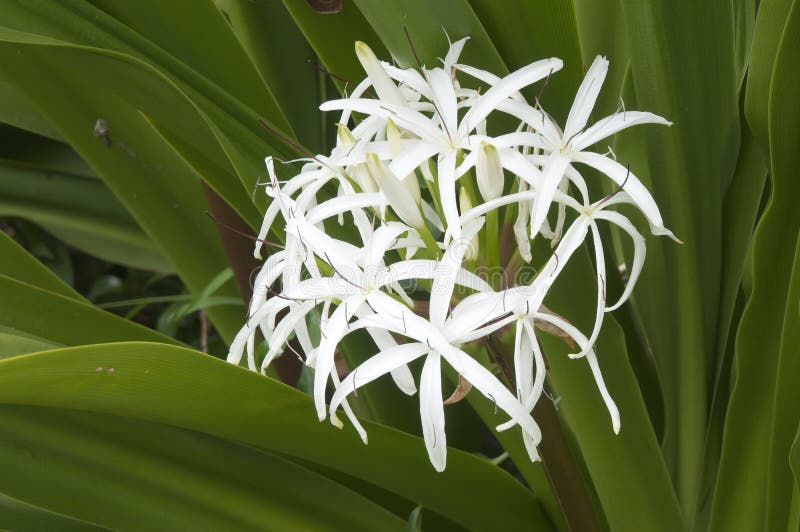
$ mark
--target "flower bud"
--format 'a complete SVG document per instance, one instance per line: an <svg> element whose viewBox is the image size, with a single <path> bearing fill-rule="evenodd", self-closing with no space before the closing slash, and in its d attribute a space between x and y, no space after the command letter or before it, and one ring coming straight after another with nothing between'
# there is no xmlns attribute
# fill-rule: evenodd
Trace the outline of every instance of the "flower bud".
<svg viewBox="0 0 800 532"><path fill-rule="evenodd" d="M389 103L405 106L406 102L398 88L390 78L369 46L362 41L356 41L355 46L356 55L365 71L380 99Z"/></svg>
<svg viewBox="0 0 800 532"><path fill-rule="evenodd" d="M478 188L482 196L485 201L490 201L499 197L502 195L504 186L504 177L503 170L497 150L494 146L486 142L482 142L478 152L476 166L476 177Z"/></svg>
<svg viewBox="0 0 800 532"><path fill-rule="evenodd" d="M373 153L367 153L366 158L367 169L381 191L385 196L389 204L400 219L409 226L417 228L424 226L424 221L419 207L412 194L406 187L377 156Z"/></svg>

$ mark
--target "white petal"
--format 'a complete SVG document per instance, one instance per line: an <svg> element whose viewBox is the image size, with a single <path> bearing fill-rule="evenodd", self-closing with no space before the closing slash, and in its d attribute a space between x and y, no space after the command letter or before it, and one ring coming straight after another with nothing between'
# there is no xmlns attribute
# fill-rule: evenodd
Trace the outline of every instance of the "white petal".
<svg viewBox="0 0 800 532"><path fill-rule="evenodd" d="M398 368L403 367L428 352L429 348L424 344L414 343L396 345L381 351L368 359L352 371L341 383L337 388L331 400L329 411L332 417L345 397L357 389Z"/></svg>
<svg viewBox="0 0 800 532"><path fill-rule="evenodd" d="M536 445L541 441L541 432L537 424L526 409L492 373L471 357L459 349L451 346L441 353L450 365L486 397L492 401L496 406L504 411L532 437Z"/></svg>
<svg viewBox="0 0 800 532"><path fill-rule="evenodd" d="M573 104L567 119L564 131L564 138L566 142L573 140L572 137L578 133L584 128L593 109L598 95L607 73L609 63L607 59L601 56L597 56L588 70L585 77L578 90Z"/></svg>
<svg viewBox="0 0 800 532"><path fill-rule="evenodd" d="M628 111L620 113L616 113L600 120L575 137L571 144L572 149L580 151L622 130L636 125L653 123L669 126L673 124L660 116L648 112Z"/></svg>
<svg viewBox="0 0 800 532"><path fill-rule="evenodd" d="M407 69L402 69L390 64L386 62L381 62L381 64L390 77L399 82L407 86L427 99L431 99L431 91L427 82L419 71L411 68Z"/></svg>
<svg viewBox="0 0 800 532"><path fill-rule="evenodd" d="M397 367L391 371L391 376L395 383L402 392L408 395L414 395L417 390L413 375L407 365L403 365ZM377 328L367 328L367 332L371 337L380 351L384 351L397 346L397 343L391 335L386 330ZM363 315L360 311L358 315Z"/></svg>
<svg viewBox="0 0 800 532"><path fill-rule="evenodd" d="M343 410L344 408L346 415L351 422L361 438L364 444L368 443L367 433L355 415L346 399L342 401ZM341 383L334 367L331 373L331 377L335 388L337 390ZM332 411L331 416L331 423L341 429L342 424Z"/></svg>
<svg viewBox="0 0 800 532"><path fill-rule="evenodd" d="M389 166L390 170L396 175L401 176L405 176L411 173L417 168L430 158L440 152L442 145L426 142L420 142L412 145L412 147L407 149L398 157L393 158Z"/></svg>
<svg viewBox="0 0 800 532"><path fill-rule="evenodd" d="M431 352L427 357L421 373L420 386L420 412L424 439L430 460L435 469L440 472L444 471L446 464L446 456L447 452L446 443L444 410L441 383L440 355L436 352Z"/></svg>
<svg viewBox="0 0 800 532"><path fill-rule="evenodd" d="M381 206L384 202L382 194L378 193L355 193L342 196L338 196L325 201L308 211L306 218L309 223L315 224L326 219L336 216L345 212L351 212L358 209Z"/></svg>
<svg viewBox="0 0 800 532"><path fill-rule="evenodd" d="M573 160L586 164L598 170L610 178L626 192L648 220L652 227L654 234L672 236L671 232L664 227L662 218L658 207L650 193L634 174L617 162L605 156L589 152L582 152L572 155Z"/></svg>
<svg viewBox="0 0 800 532"><path fill-rule="evenodd" d="M465 37L450 44L448 51L443 61L444 70L449 73L451 68L458 62L458 60L469 37Z"/></svg>
<svg viewBox="0 0 800 532"><path fill-rule="evenodd" d="M613 305L605 308L607 312L613 311L620 307L630 296L634 288L643 267L645 258L646 250L645 240L632 224L625 216L613 211L599 211L595 213L595 218L607 220L615 224L627 233L632 239L634 246L634 254L633 263L629 271L628 279L624 290L618 301Z"/></svg>
<svg viewBox="0 0 800 532"><path fill-rule="evenodd" d="M450 73L440 68L434 68L426 72L433 94L433 101L436 105L436 109L444 126L445 131L450 139L454 140L457 133L457 103L455 91Z"/></svg>
<svg viewBox="0 0 800 532"><path fill-rule="evenodd" d="M461 64L455 64L454 68L491 86L499 82L501 78L494 74L484 70L478 69L469 65ZM525 103L524 98L520 92L516 92L509 96L509 97L515 100Z"/></svg>
<svg viewBox="0 0 800 532"><path fill-rule="evenodd" d="M324 102L319 108L323 111L340 110L348 109L352 111L391 119L399 126L413 133L422 139L447 145L448 141L447 137L441 129L429 118L423 114L408 108L371 99L341 99Z"/></svg>
<svg viewBox="0 0 800 532"><path fill-rule="evenodd" d="M463 258L468 249L472 239L483 226L484 220L480 218L471 222L464 227L464 232L460 238L455 238L448 247L437 268L431 292L430 305L430 320L436 326L443 327L448 312L456 277L460 269Z"/></svg>
<svg viewBox="0 0 800 532"><path fill-rule="evenodd" d="M445 219L448 233L454 238L459 238L461 234L461 228L457 206L456 195L455 174L456 152L451 150L450 151L440 154L437 167L438 171L437 175L437 179L441 205Z"/></svg>
<svg viewBox="0 0 800 532"><path fill-rule="evenodd" d="M606 386L600 370L594 350L584 335L575 327L570 323L558 316L551 314L541 313L536 315L536 318L551 323L565 332L572 337L581 348L587 350L586 359L590 366L594 378L610 416L612 420L612 427L615 433L618 433L620 429L620 416L619 411Z"/></svg>
<svg viewBox="0 0 800 532"><path fill-rule="evenodd" d="M595 265L597 276L597 300L595 321L593 329L588 341L588 346L593 346L597 340L601 329L603 320L606 303L606 276L605 259L603 246L596 223L593 220L590 225L595 255ZM577 356L583 356L586 352L581 352Z"/></svg>
<svg viewBox="0 0 800 532"><path fill-rule="evenodd" d="M358 309L365 299L363 296L353 296L341 303L321 329L322 337L317 354L315 369L313 395L318 416L320 421L325 419L326 412L325 407L325 394L327 386L327 381L335 367L334 361L335 349L339 342L346 335L349 320Z"/></svg>
<svg viewBox="0 0 800 532"><path fill-rule="evenodd" d="M561 182L566 171L569 160L567 157L559 153L552 153L544 168L541 179L536 185L537 194L533 201L531 211L530 230L531 238L535 238L539 232L548 212L557 188Z"/></svg>
<svg viewBox="0 0 800 532"><path fill-rule="evenodd" d="M464 116L459 127L459 136L465 136L472 130L492 112L497 108L498 104L523 88L536 82L561 69L563 65L562 60L555 58L551 58L532 63L508 75L491 87L484 95L480 96L476 102Z"/></svg>

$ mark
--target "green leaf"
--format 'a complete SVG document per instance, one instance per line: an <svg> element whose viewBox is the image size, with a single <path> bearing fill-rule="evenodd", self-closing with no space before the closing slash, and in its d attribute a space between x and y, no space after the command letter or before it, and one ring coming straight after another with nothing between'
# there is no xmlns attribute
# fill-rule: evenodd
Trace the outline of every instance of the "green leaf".
<svg viewBox="0 0 800 532"><path fill-rule="evenodd" d="M716 365L714 350L719 294L720 248L723 192L729 187L739 149L738 81L733 51L732 3L721 4L713 9L699 8L695 2L622 0L632 76L638 108L664 116L675 123L672 129L649 127L636 133L646 147L642 153L616 153L622 164L634 160L630 170L651 186L667 225L685 244L679 246L665 238L648 242L648 265L638 284L637 301L662 380L666 420L664 449L685 514L693 515L706 430L709 374Z"/></svg>
<svg viewBox="0 0 800 532"><path fill-rule="evenodd" d="M75 148L104 180L161 250L190 289L200 291L227 264L212 223L204 214L205 200L197 176L188 169L169 147L153 136L153 130L140 113L109 93L98 96L89 94L82 88L87 79L76 79L74 72L76 61L90 57L68 48L50 49L36 46L24 47L26 54L17 54L18 46L5 43L0 46L0 56L5 57L1 68L7 72L12 71L14 82L24 86L28 94ZM241 321L241 313L237 310L219 306L208 313L224 338L232 338ZM98 116L105 118L110 125L113 142L109 147L91 134L94 122ZM103 70L97 62L89 61L94 67L87 67L86 76L101 76L112 68ZM222 295L235 296L238 291L232 286ZM101 62L102 56L90 56Z"/></svg>
<svg viewBox="0 0 800 532"><path fill-rule="evenodd" d="M104 184L96 179L64 173L48 167L29 165L9 160L0 160L0 215L21 217L36 222L64 241L86 252L109 261L142 269L168 272L173 269L134 220Z"/></svg>
<svg viewBox="0 0 800 532"><path fill-rule="evenodd" d="M228 19L234 32L262 79L264 84L287 119L298 140L304 145L316 153L326 151L323 139L323 126L318 109L321 99L321 83L325 84L325 79L320 77L313 51L281 2L255 2L251 0L215 0Z"/></svg>
<svg viewBox="0 0 800 532"><path fill-rule="evenodd" d="M792 95L800 89L800 76L796 70L797 51L800 40L800 8L794 1L785 21L769 92L769 122L771 199L758 225L752 248L753 274L751 295L741 320L736 340L734 381L725 426L720 467L712 510L711 530L756 529L772 525L784 527L788 507L785 495L791 488L787 456L797 422L795 415L784 411L785 404L776 409L775 400L787 392L787 383L777 369L791 362L781 359L782 330L793 325L783 319L796 309L796 300L788 299L800 218L795 202L800 190L800 183L796 178L800 169L800 158L797 150L800 128L800 104ZM762 57L754 52L753 60L773 61L771 57ZM785 378L791 380L791 367ZM745 485L735 479L748 479Z"/></svg>
<svg viewBox="0 0 800 532"><path fill-rule="evenodd" d="M564 60L564 68L550 78L540 100L543 106L560 121L565 120L574 96L582 78L583 69L575 9L571 0L545 0L541 1L515 0L500 3L490 0L470 0L470 4L508 68L512 71L538 60L555 56ZM531 102L540 90L537 86L536 91L530 94Z"/></svg>
<svg viewBox="0 0 800 532"><path fill-rule="evenodd" d="M0 263L0 274L19 281L39 288L77 301L84 302L84 298L26 251L9 236L4 232L0 230L0 255L3 259Z"/></svg>
<svg viewBox="0 0 800 532"><path fill-rule="evenodd" d="M314 12L304 0L283 0L284 5L316 54L321 60L327 70L337 77L333 80L341 91L347 83L351 91L365 75L357 59L353 48L355 41L359 40L367 43L379 57L385 57L387 53L379 38L353 2L343 2L340 13L322 15ZM270 4L273 0L257 0L263 4Z"/></svg>
<svg viewBox="0 0 800 532"><path fill-rule="evenodd" d="M3 296L0 300L0 325L11 332L62 345L79 345L130 340L162 342L174 344L178 342L152 330L68 297L49 292L15 280L4 275L0 275L0 292Z"/></svg>
<svg viewBox="0 0 800 532"><path fill-rule="evenodd" d="M220 438L233 440L342 471L403 496L473 530L529 530L545 522L532 494L506 473L485 461L454 449L449 451L447 472L438 475L427 461L423 440L386 427L365 422L370 444L364 447L353 430L342 431L316 421L311 400L304 394L263 376L187 349L157 344L124 343L57 350L0 361L0 403L54 406L131 417L206 433ZM114 368L113 373L95 371L97 367Z"/></svg>
<svg viewBox="0 0 800 532"><path fill-rule="evenodd" d="M402 520L343 486L279 457L248 447L182 429L111 415L39 407L3 405L0 409L0 460L4 473L0 482L0 491L23 501L111 529L166 530L210 529L223 530L347 530L401 529Z"/></svg>
<svg viewBox="0 0 800 532"><path fill-rule="evenodd" d="M66 532L97 532L105 529L58 514L34 507L0 494L0 527L4 530L24 530L28 532L48 532L55 530Z"/></svg>
<svg viewBox="0 0 800 532"><path fill-rule="evenodd" d="M404 28L408 30L411 41L421 63L429 67L438 66L438 57L444 57L447 52L447 43L445 31L453 41L466 36L470 37L469 44L464 48L463 62L481 68L488 69L498 75L506 73L507 69L486 31L467 0L441 0L433 3L422 0L400 0L392 2L385 2L378 0L354 0L359 9L392 55L402 67L417 67L416 60Z"/></svg>

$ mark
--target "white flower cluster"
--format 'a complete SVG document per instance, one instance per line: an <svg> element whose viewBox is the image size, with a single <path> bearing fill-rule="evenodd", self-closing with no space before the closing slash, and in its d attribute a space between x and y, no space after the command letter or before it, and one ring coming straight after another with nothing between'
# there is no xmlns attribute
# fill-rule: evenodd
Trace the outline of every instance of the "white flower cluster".
<svg viewBox="0 0 800 532"><path fill-rule="evenodd" d="M586 149L632 124L670 123L648 112L620 111L587 128L587 122L607 71L608 60L597 56L580 87L563 131L540 106L529 103L519 91L558 72L563 62L555 58L537 61L502 78L458 62L466 38L452 44L440 68L402 69L378 60L366 44L356 42L356 53L368 76L347 97L321 104L322 111L341 111L337 147L328 155L308 158L299 174L284 182L277 178L272 157L266 160L270 181L265 188L271 200L259 237L263 241L280 215L285 224L285 248L270 255L256 279L248 319L230 348L229 361L238 365L246 354L249 368L263 371L294 336L301 347L307 364L315 369L313 395L319 419L342 427L336 411L341 407L366 443L368 436L348 405L347 396L388 372L402 392L414 395L418 390L408 363L424 357L418 386L423 435L432 464L439 472L445 469L446 446L441 367L442 360L510 417L498 430L520 425L530 459L536 460L541 433L530 412L544 391L545 361L534 329L554 331L580 348L571 358L586 358L617 433L620 427L619 412L605 386L593 348L606 312L616 309L629 297L643 265L646 243L629 219L611 208L623 203L635 206L646 217L654 234L671 236L650 193L628 169L606 156ZM596 258L597 302L595 325L588 336L542 305L551 287L570 258L590 233ZM512 227L516 262L532 261L532 242L537 236L549 240L553 250L531 283L508 287L494 286L476 274L477 266L497 259L478 252L501 239L498 217ZM609 221L631 237L635 251L627 284L618 302L606 303L605 263L597 220ZM514 392L466 351L469 344L514 328ZM340 379L335 362L337 346L346 335L364 329L374 341L377 353ZM576 163L592 167L615 182L617 191L593 202ZM255 336L259 328L269 347L261 362L255 356ZM518 125L513 131L495 136L487 134L511 120ZM329 380L334 388L330 405L325 405ZM467 75L473 88L461 85L460 76Z"/></svg>

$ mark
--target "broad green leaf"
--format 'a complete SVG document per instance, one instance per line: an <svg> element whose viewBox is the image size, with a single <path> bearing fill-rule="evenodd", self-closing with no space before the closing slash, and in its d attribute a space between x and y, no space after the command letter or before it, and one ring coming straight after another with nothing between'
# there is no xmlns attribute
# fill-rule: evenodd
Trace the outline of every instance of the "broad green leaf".
<svg viewBox="0 0 800 532"><path fill-rule="evenodd" d="M32 506L0 494L0 527L4 530L24 530L28 532L48 532L55 530L66 532L98 532L106 529Z"/></svg>
<svg viewBox="0 0 800 532"><path fill-rule="evenodd" d="M800 192L800 182L796 179L800 166L797 148L800 128L800 105L793 96L800 88L800 78L796 68L797 50L800 43L800 7L793 1L779 45L769 93L769 123L771 198L758 226L752 248L753 272L751 295L741 320L736 340L734 382L725 423L720 467L712 510L711 530L760 529L767 524L779 523L783 527L788 509L786 495L792 487L786 485L789 473L787 463L788 450L797 425L796 417L789 438L784 423L794 417L780 409L782 418L775 416L776 376L780 379L778 395L785 393L784 376L777 373L779 367L788 363L779 359L784 319L798 303L788 299L797 236L800 229L800 217L794 201ZM753 61L773 59L756 54L754 49ZM768 505L778 491L781 495ZM793 243L787 246L787 236Z"/></svg>
<svg viewBox="0 0 800 532"><path fill-rule="evenodd" d="M124 343L57 350L0 361L0 403L54 406L131 417L201 432L324 465L390 490L473 530L529 530L546 521L531 493L506 473L485 461L454 449L449 450L447 472L438 475L427 461L423 440L386 427L365 423L371 443L364 447L350 427L342 431L317 421L311 400L304 394L270 379L187 349L157 344ZM114 368L114 373L96 372L97 367Z"/></svg>
<svg viewBox="0 0 800 532"><path fill-rule="evenodd" d="M176 341L147 328L74 299L53 293L13 279L4 275L0 275L0 325L9 332L41 339L47 342L63 345L79 345L130 340L162 342L176 344Z"/></svg>
<svg viewBox="0 0 800 532"><path fill-rule="evenodd" d="M105 185L96 179L66 173L44 166L34 166L15 161L0 159L0 215L21 217L37 223L64 241L86 252L109 261L143 269L169 272L172 268L134 220Z"/></svg>
<svg viewBox="0 0 800 532"><path fill-rule="evenodd" d="M400 530L404 521L339 484L279 457L235 443L164 425L110 415L53 408L3 405L0 409L0 460L4 473L0 482L0 491L26 502L115 530L343 530Z"/></svg>
<svg viewBox="0 0 800 532"><path fill-rule="evenodd" d="M219 7L227 17L233 30L273 98L286 117L291 129L302 144L316 153L326 151L323 139L324 123L317 108L321 102L321 85L326 83L317 67L314 53L282 2L255 2L251 0L215 0Z"/></svg>
<svg viewBox="0 0 800 532"><path fill-rule="evenodd" d="M104 20L91 9L80 9L82 13L94 15L93 27L109 28L111 32L120 36L119 40L154 63L163 64L169 74L182 74L173 60L179 61L201 76L259 113L280 129L292 133L291 124L269 87L265 86L255 67L232 31L229 23L212 0L174 0L167 2L156 0L140 0L134 3L109 0L89 0L90 4L98 8L135 33L122 32L112 21ZM187 12L191 13L191 24L185 24ZM147 41L147 44L133 37L136 33ZM185 79L197 80L187 72Z"/></svg>
<svg viewBox="0 0 800 532"><path fill-rule="evenodd" d="M4 80L0 80L0 121L18 128L33 132L52 139L61 140L60 136L46 119L42 117L34 104L20 91Z"/></svg>
<svg viewBox="0 0 800 532"><path fill-rule="evenodd" d="M50 342L43 339L27 335L23 335L0 330L0 358L4 358L28 353L48 350L64 346L62 344Z"/></svg>
<svg viewBox="0 0 800 532"><path fill-rule="evenodd" d="M32 285L44 290L81 302L86 300L72 288L66 284L50 270L38 261L4 232L0 231L0 257L4 257L0 262L0 274L24 283Z"/></svg>
<svg viewBox="0 0 800 532"><path fill-rule="evenodd" d="M387 52L377 35L353 2L343 2L340 13L323 15L315 13L304 0L282 0L285 6L296 24L327 70L334 76L334 80L340 91L347 85L351 91L365 76L354 52L354 43L359 40L367 43L379 57L387 57ZM269 4L273 0L257 0L262 4Z"/></svg>
<svg viewBox="0 0 800 532"><path fill-rule="evenodd" d="M760 198L766 177L766 169L763 158L754 138L747 128L743 127L742 145L735 175L724 201L723 214L722 271L720 277L720 291L719 318L716 345L717 366L714 375L714 387L706 439L703 477L697 497L698 518L702 514L705 521L710 513L711 496L714 488L719 461L725 417L729 398L733 349L728 340L733 337L731 327L735 326L736 306L737 298L740 294L746 254L750 246L759 204L754 198Z"/></svg>
<svg viewBox="0 0 800 532"><path fill-rule="evenodd" d="M464 51L462 62L478 67L487 69L501 76L507 72L507 68L478 17L467 0L441 0L433 3L420 0L400 0L393 2L385 2L378 0L353 0L399 65L406 68L418 66L412 50L412 43L420 62L430 68L439 66L438 59L447 53L447 40L445 31L452 41L468 36L470 40ZM411 43L405 33L404 28L408 30Z"/></svg>
<svg viewBox="0 0 800 532"><path fill-rule="evenodd" d="M98 95L87 94L83 87L87 80L76 78L70 64L59 52L76 59L78 52L61 47L46 49L35 46L25 47L26 54L17 54L20 45L0 44L0 56L5 57L1 68L15 80L40 107L43 114L54 123L65 137L104 180L161 250L191 290L200 291L226 264L213 224L204 214L205 204L198 177L166 146L153 134L153 130L140 113L109 93ZM220 307L210 310L209 315L224 338L232 338L242 318L239 309ZM97 116L106 118L111 127L112 143L109 147L90 133ZM104 70L88 70L86 74L101 75ZM232 287L223 295L234 296L237 291Z"/></svg>
<svg viewBox="0 0 800 532"><path fill-rule="evenodd" d="M696 2L622 0L623 11L638 109L656 113L674 122L673 128L642 128L637 134L647 148L635 158L639 162L646 156L646 166L632 165L632 173L650 175L651 186L667 225L684 243L681 247L666 239L648 241L648 264L661 263L654 268L647 268L639 283L637 303L658 365L663 385L666 414L665 450L668 464L674 467L674 481L685 513L693 514L706 430L709 374L715 365L714 349L719 290L722 195L732 178L739 147L738 81L733 51L733 16L731 3L723 3L713 9L697 9ZM625 163L631 154L616 154Z"/></svg>
<svg viewBox="0 0 800 532"><path fill-rule="evenodd" d="M560 57L564 62L564 68L549 78L542 92L541 103L560 122L565 120L574 96L582 78L583 69L575 8L571 0L544 1L513 0L500 3L490 0L470 0L470 4L508 68L513 71L535 61L549 57ZM541 88L537 87L529 96L535 97Z"/></svg>
<svg viewBox="0 0 800 532"><path fill-rule="evenodd" d="M794 2L790 0L762 0L759 5L755 26L752 38L751 53L745 96L745 116L750 127L764 154L768 158L770 149L769 128L769 94L771 94L773 73L779 47L790 9Z"/></svg>

